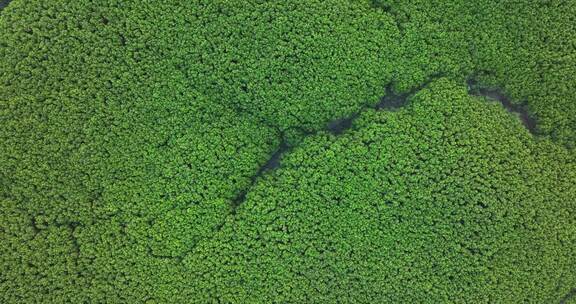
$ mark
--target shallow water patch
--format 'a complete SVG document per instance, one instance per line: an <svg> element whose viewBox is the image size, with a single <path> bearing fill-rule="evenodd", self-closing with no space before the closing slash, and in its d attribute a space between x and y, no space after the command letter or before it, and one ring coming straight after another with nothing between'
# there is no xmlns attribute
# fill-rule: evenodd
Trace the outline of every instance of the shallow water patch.
<svg viewBox="0 0 576 304"><path fill-rule="evenodd" d="M0 11L4 9L11 1L12 0L0 0Z"/></svg>
<svg viewBox="0 0 576 304"><path fill-rule="evenodd" d="M530 133L535 134L537 122L534 116L530 112L526 103L515 103L498 88L494 88L484 87L478 84L478 82L474 79L467 80L468 90L469 95L484 97L491 100L500 102L507 111L517 116Z"/></svg>

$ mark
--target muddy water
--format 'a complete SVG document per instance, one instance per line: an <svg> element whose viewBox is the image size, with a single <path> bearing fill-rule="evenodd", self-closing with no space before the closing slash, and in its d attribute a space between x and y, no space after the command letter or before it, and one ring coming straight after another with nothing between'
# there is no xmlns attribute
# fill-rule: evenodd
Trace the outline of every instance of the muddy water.
<svg viewBox="0 0 576 304"><path fill-rule="evenodd" d="M564 304L566 303L575 297L576 297L576 288L574 288L571 290L561 299L560 304Z"/></svg>
<svg viewBox="0 0 576 304"><path fill-rule="evenodd" d="M355 119L358 117L359 113L360 112L356 113L355 113L348 117L334 120L329 122L325 130L335 135L339 135L343 133L347 130L351 128Z"/></svg>
<svg viewBox="0 0 576 304"><path fill-rule="evenodd" d="M375 107L376 110L386 110L391 111L400 108L404 106L408 103L408 97L412 95L410 92L402 94L398 94L393 91L390 85L386 89L386 94L381 98L379 102Z"/></svg>
<svg viewBox="0 0 576 304"><path fill-rule="evenodd" d="M476 96L480 96L488 98L488 99L500 102L506 110L518 117L522 123L532 134L536 134L536 126L537 122L535 118L530 114L528 107L525 103L513 103L500 89L496 88L488 88L479 86L475 80L471 79L472 80L468 80L468 91L470 95Z"/></svg>
<svg viewBox="0 0 576 304"><path fill-rule="evenodd" d="M288 145L286 141L282 135L282 140L279 146L270 157L258 170L255 175L251 177L250 185L240 192L232 202L232 214L236 214L236 209L245 201L247 193L251 190L261 176L262 177L266 172L271 171L276 169L280 166L281 160L283 155L289 151L292 147Z"/></svg>
<svg viewBox="0 0 576 304"><path fill-rule="evenodd" d="M365 107L347 117L333 120L328 123L324 130L336 135L339 135L351 128L355 119L364 111L368 109L390 111L394 111L403 107L408 104L412 96L426 87L432 82L441 77L441 75L433 75L426 81L409 91L402 93L396 93L393 89L393 84L391 83L386 86L385 95L381 97L378 103L371 107Z"/></svg>
<svg viewBox="0 0 576 304"><path fill-rule="evenodd" d="M328 132L337 135L341 135L352 127L354 122L360 115L364 111L372 109L378 111L382 110L387 111L394 111L408 105L413 95L427 87L431 83L443 75L432 75L427 81L407 92L401 93L395 93L391 83L385 89L385 95L373 106L361 108L360 110L346 117L332 120L322 129L317 132L305 132L306 136L314 135L322 131ZM482 96L492 100L500 102L508 111L517 115L527 129L533 134L536 129L536 121L530 114L526 105L514 103L498 89L490 89L479 86L475 80L468 80L468 91L470 95L477 96ZM287 142L282 134L282 140L279 146L265 163L259 168L257 172L251 179L250 185L239 194L233 201L232 205L233 213L236 213L236 208L242 204L246 198L247 194L261 176L267 172L277 169L281 164L282 156L293 148Z"/></svg>
<svg viewBox="0 0 576 304"><path fill-rule="evenodd" d="M6 7L11 1L12 0L0 0L0 11Z"/></svg>
<svg viewBox="0 0 576 304"><path fill-rule="evenodd" d="M387 110L389 111L401 108L408 104L412 96L429 86L433 82L444 76L440 74L432 74L429 78L418 86L413 88L409 91L402 93L396 93L393 89L393 85L391 82L386 88L386 94L381 98L379 103L373 109L380 110Z"/></svg>
<svg viewBox="0 0 576 304"><path fill-rule="evenodd" d="M280 145L279 147L272 155L265 164L261 166L257 174L259 176L268 171L273 170L279 167L282 156L282 155L290 149L290 146L283 140Z"/></svg>

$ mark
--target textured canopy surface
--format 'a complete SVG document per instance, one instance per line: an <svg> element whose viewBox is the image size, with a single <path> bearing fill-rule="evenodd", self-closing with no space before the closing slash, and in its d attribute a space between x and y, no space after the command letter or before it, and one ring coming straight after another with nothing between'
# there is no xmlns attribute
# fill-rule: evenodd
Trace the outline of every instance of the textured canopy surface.
<svg viewBox="0 0 576 304"><path fill-rule="evenodd" d="M138 0L65 1L15 0L0 3L0 303L576 303L576 16L576 1L319 0L287 1L237 0L146 1Z"/></svg>

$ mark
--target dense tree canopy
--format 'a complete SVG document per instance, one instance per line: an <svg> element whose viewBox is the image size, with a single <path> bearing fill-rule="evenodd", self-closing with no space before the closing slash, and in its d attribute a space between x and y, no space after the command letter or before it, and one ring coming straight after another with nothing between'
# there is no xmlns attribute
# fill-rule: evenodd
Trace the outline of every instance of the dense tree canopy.
<svg viewBox="0 0 576 304"><path fill-rule="evenodd" d="M576 303L576 31L576 1L350 0L264 1L260 0L128 1L62 1L12 0L0 13L0 303L141 303L495 303Z"/></svg>

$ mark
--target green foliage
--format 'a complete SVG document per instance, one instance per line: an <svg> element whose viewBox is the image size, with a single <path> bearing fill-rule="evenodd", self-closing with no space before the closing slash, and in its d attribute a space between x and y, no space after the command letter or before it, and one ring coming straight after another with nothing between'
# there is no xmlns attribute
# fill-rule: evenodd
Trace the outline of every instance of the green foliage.
<svg viewBox="0 0 576 304"><path fill-rule="evenodd" d="M163 303L341 303L444 303L554 303L572 300L576 283L576 154L575 5L572 1L398 1L394 0L264 1L251 0L139 1L13 1L0 13L0 238L0 303L128 302ZM499 88L515 102L526 103L537 121L536 134L530 134L515 115L493 100L469 95L465 83L471 77L484 86ZM397 94L414 91L406 106L392 111L373 108L390 85ZM328 132L328 123L350 117L352 127L338 135Z"/></svg>

